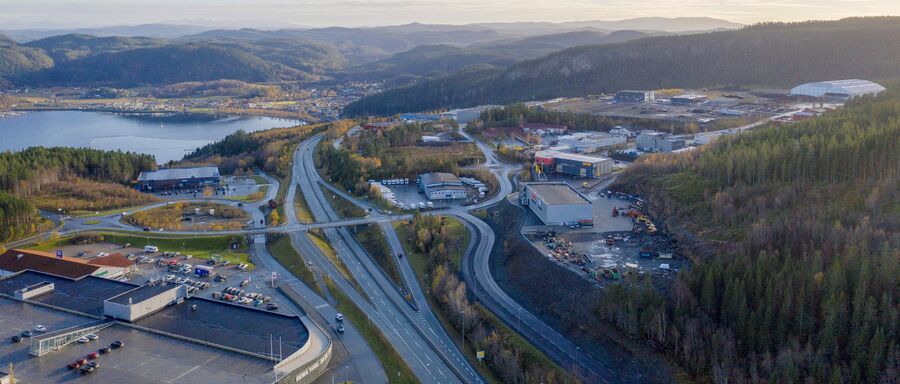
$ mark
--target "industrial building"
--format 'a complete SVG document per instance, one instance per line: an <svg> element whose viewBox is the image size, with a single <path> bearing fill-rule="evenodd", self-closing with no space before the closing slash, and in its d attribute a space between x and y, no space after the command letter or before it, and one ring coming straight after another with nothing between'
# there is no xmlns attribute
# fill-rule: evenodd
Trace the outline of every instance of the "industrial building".
<svg viewBox="0 0 900 384"><path fill-rule="evenodd" d="M48 328L19 343L0 344L0 355L17 362L15 374L21 382L37 383L66 381L62 375L73 374L65 369L66 365L115 340L127 346L101 355L99 369L91 374L94 382L162 382L271 383L310 383L326 369L331 358L332 344L329 335L304 316L281 314L245 306L191 296L185 285L154 281L140 285L91 276L71 278L28 270L0 278L0 337L9 338L40 323ZM90 334L98 335L101 343L77 341Z"/></svg>
<svg viewBox="0 0 900 384"><path fill-rule="evenodd" d="M522 189L520 197L521 203L529 207L542 221L546 225L570 225L593 226L593 216L591 202L566 183L558 182L537 182L535 183L524 183Z"/></svg>
<svg viewBox="0 0 900 384"><path fill-rule="evenodd" d="M218 185L221 179L218 167L175 168L161 169L157 171L149 171L141 172L138 179L137 188L144 191L154 191L178 188L197 188L212 185Z"/></svg>
<svg viewBox="0 0 900 384"><path fill-rule="evenodd" d="M554 173L563 174L580 177L593 178L612 173L612 160L605 157L568 153L553 150L536 151L534 160L536 167L545 173Z"/></svg>
<svg viewBox="0 0 900 384"><path fill-rule="evenodd" d="M848 99L865 95L876 95L885 90L885 87L871 81L856 79L848 79L844 80L837 80L807 83L799 85L791 89L790 95L814 97L831 97Z"/></svg>
<svg viewBox="0 0 900 384"><path fill-rule="evenodd" d="M417 186L418 190L426 195L429 200L440 200L463 199L467 198L467 193L462 181L456 175L449 173L439 173L427 173L419 175L417 179Z"/></svg>
<svg viewBox="0 0 900 384"><path fill-rule="evenodd" d="M566 133L568 129L567 126L558 124L532 123L527 123L527 122L521 125L523 132L531 134L541 134L562 135Z"/></svg>
<svg viewBox="0 0 900 384"><path fill-rule="evenodd" d="M648 131L643 131L636 137L636 147L640 150L648 152L671 152L685 147L685 141L682 139L677 139L669 138L668 134L661 132L646 130Z"/></svg>
<svg viewBox="0 0 900 384"><path fill-rule="evenodd" d="M708 100L705 95L693 94L682 94L684 95L675 96L671 98L671 104L676 105L694 105L702 103Z"/></svg>
<svg viewBox="0 0 900 384"><path fill-rule="evenodd" d="M617 92L614 96L614 100L618 102L651 102L655 100L655 91L626 90L622 90Z"/></svg>
<svg viewBox="0 0 900 384"><path fill-rule="evenodd" d="M109 278L117 278L131 271L131 267L121 265L115 253L112 257L97 258L91 261L39 251L18 249L10 249L0 255L0 277L27 270L33 270L71 278L81 278L87 276L99 276Z"/></svg>
<svg viewBox="0 0 900 384"><path fill-rule="evenodd" d="M567 146L573 149L577 152L594 152L603 148L624 144L627 140L627 136L615 135L599 132L578 132L573 134L557 137L557 144Z"/></svg>

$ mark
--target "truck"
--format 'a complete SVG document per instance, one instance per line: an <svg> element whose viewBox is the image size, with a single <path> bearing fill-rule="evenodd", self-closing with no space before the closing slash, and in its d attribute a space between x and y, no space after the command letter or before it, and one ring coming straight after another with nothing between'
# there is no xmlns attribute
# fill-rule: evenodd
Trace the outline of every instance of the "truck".
<svg viewBox="0 0 900 384"><path fill-rule="evenodd" d="M198 265L194 267L194 274L199 277L209 277L214 275L215 273L212 267L204 265Z"/></svg>

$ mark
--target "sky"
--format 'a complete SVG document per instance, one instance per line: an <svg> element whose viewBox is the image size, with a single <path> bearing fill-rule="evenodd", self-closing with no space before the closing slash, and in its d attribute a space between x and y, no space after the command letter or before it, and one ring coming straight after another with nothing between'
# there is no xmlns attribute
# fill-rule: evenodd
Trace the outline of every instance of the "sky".
<svg viewBox="0 0 900 384"><path fill-rule="evenodd" d="M349 26L395 25L416 22L435 24L463 24L481 22L611 20L651 16L677 17L706 16L747 24L762 21L795 21L815 19L834 19L852 16L883 15L900 15L900 0L514 0L219 0L0 0L0 29L89 27L167 22L230 27Z"/></svg>

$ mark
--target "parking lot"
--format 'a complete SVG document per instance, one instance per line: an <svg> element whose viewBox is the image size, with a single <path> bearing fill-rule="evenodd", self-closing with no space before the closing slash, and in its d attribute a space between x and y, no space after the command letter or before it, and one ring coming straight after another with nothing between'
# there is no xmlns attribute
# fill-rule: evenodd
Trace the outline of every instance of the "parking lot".
<svg viewBox="0 0 900 384"><path fill-rule="evenodd" d="M268 188L268 184L258 184L252 177L232 176L222 178L221 185L210 189L212 194L207 197L218 198L235 198L248 196L256 192L261 191L264 186ZM173 189L169 190L152 192L153 195L161 198L170 199L205 198L204 188L190 188L188 189Z"/></svg>

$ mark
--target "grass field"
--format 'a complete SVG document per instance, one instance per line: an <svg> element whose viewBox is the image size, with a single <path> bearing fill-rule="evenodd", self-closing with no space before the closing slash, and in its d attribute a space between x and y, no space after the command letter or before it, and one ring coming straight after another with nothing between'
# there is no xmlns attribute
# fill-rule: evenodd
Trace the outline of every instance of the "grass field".
<svg viewBox="0 0 900 384"><path fill-rule="evenodd" d="M295 195L295 201L293 202L295 211L296 218L299 222L304 223L312 223L315 221L309 208L301 189L297 187Z"/></svg>
<svg viewBox="0 0 900 384"><path fill-rule="evenodd" d="M267 237L267 247L277 261L285 267L289 271L321 296L324 296L316 280L315 274L311 271L305 261L300 255L294 247L289 236L282 234L269 234Z"/></svg>
<svg viewBox="0 0 900 384"><path fill-rule="evenodd" d="M331 191L327 187L319 185L331 205L335 210L340 218L348 219L351 218L359 218L367 216L365 210Z"/></svg>
<svg viewBox="0 0 900 384"><path fill-rule="evenodd" d="M405 384L419 383L419 381L405 362L378 328L371 324L366 315L341 292L329 278L325 277L325 282L328 289L333 295L337 302L336 307L345 317L349 321L353 324L381 362L390 383Z"/></svg>
<svg viewBox="0 0 900 384"><path fill-rule="evenodd" d="M400 288L405 287L397 264L383 232L380 226L375 224L365 224L367 225L357 226L354 235L356 239L363 247L367 251L395 285Z"/></svg>
<svg viewBox="0 0 900 384"><path fill-rule="evenodd" d="M253 175L252 177L256 184L269 184L269 183L264 177L257 175Z"/></svg>

